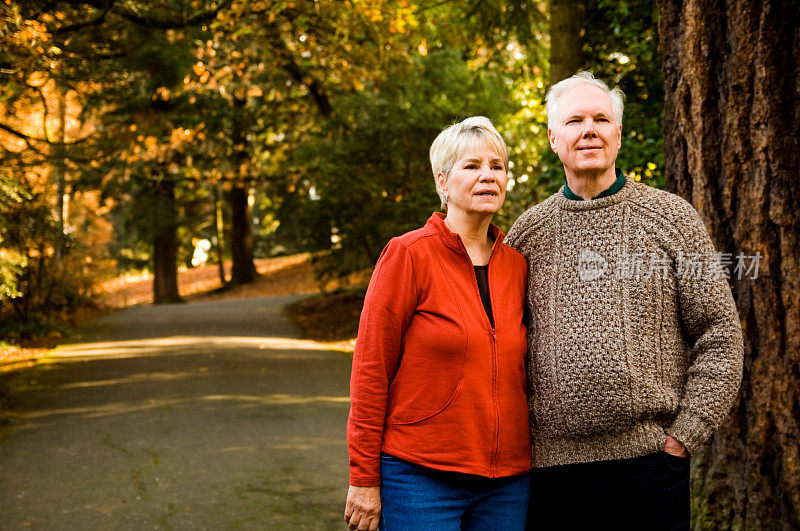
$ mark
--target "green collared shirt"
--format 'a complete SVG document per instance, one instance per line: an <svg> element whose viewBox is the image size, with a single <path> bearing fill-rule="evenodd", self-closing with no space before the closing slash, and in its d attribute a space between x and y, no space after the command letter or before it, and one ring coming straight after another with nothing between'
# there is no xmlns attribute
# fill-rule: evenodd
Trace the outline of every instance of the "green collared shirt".
<svg viewBox="0 0 800 531"><path fill-rule="evenodd" d="M617 177L615 182L608 188L592 199L597 199L613 195L623 188L626 178L620 169L615 169L616 175ZM565 179L564 190L564 195L567 199L581 201L585 199L575 194L569 187Z"/></svg>

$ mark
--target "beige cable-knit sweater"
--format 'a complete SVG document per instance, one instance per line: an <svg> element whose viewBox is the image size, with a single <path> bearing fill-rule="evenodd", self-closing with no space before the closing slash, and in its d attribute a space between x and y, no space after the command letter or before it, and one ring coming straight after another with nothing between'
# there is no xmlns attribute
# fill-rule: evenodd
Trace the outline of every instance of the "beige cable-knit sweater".
<svg viewBox="0 0 800 531"><path fill-rule="evenodd" d="M603 460L629 458L662 450L667 433L682 442L691 454L719 426L735 398L741 380L743 348L739 319L727 281L708 261L716 255L704 224L689 203L675 195L628 180L615 195L587 201L565 199L562 190L520 216L505 240L525 256L529 265L528 294L528 380L534 467Z"/></svg>

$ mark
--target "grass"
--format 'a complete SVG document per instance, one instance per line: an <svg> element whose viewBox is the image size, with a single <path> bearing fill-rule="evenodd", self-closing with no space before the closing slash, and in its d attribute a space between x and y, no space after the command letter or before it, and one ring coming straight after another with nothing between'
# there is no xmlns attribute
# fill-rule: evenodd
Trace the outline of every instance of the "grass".
<svg viewBox="0 0 800 531"><path fill-rule="evenodd" d="M354 340L356 336L361 310L363 306L365 291L363 287L359 287L316 296L301 300L286 307L284 311L304 332L306 336L313 340L325 342L346 342Z"/></svg>

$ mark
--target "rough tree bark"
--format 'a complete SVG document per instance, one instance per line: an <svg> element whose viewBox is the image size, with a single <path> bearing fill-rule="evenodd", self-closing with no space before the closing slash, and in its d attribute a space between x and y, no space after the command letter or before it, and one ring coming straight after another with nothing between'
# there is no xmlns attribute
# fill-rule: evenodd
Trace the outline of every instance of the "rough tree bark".
<svg viewBox="0 0 800 531"><path fill-rule="evenodd" d="M582 49L583 41L585 4L583 0L552 0L550 10L550 37L551 41L550 56L550 86L577 73L583 65L584 58Z"/></svg>
<svg viewBox="0 0 800 531"><path fill-rule="evenodd" d="M694 461L692 488L694 528L706 529L800 529L800 300L800 234L798 177L800 170L800 28L794 20L800 8L797 0L741 0L736 2L659 0L659 35L666 94L664 125L667 187L692 202L704 218L720 251L733 255L734 266L737 254L761 255L758 275L732 275L732 284L745 336L745 372L740 395L728 420Z"/></svg>
<svg viewBox="0 0 800 531"><path fill-rule="evenodd" d="M154 199L153 204L153 244L154 278L153 282L154 304L160 304L181 302L178 289L177 274L177 217L175 201L174 182L167 179L162 179L153 184Z"/></svg>

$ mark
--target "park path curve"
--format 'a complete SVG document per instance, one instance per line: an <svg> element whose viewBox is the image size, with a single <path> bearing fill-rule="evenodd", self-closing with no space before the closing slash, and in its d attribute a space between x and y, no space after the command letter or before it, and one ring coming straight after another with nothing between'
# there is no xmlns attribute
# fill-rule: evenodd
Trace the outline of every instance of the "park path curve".
<svg viewBox="0 0 800 531"><path fill-rule="evenodd" d="M350 355L331 351L316 342L300 339L299 330L281 314L281 308L299 297L265 297L189 304L133 307L88 323L64 345L54 351L54 359L7 378L12 402L0 432L0 529L304 529L346 529L341 517L347 486L347 459L345 439Z"/></svg>

